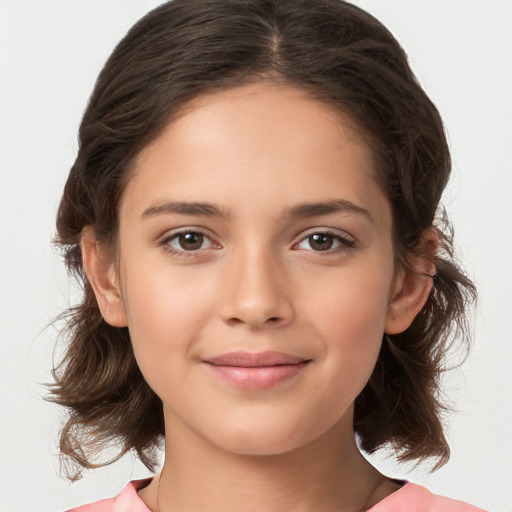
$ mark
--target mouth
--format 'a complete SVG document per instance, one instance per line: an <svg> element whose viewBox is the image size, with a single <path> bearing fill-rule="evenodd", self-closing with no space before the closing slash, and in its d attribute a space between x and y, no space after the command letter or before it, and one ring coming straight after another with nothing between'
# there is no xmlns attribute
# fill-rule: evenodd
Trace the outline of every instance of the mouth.
<svg viewBox="0 0 512 512"><path fill-rule="evenodd" d="M207 368L214 376L239 388L250 390L259 390L271 388L298 376L307 367L311 360L284 353L271 351L257 353L243 352L233 352L209 358L203 361Z"/></svg>

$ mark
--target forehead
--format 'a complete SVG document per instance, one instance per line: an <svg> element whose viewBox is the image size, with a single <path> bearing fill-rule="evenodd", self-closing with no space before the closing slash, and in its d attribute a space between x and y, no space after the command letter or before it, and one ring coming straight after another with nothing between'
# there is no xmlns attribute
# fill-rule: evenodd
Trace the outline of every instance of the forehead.
<svg viewBox="0 0 512 512"><path fill-rule="evenodd" d="M163 131L161 135L173 138L176 143L180 145L180 138L189 146L193 139L199 144L206 141L204 135L211 142L223 142L227 139L231 142L242 141L248 137L255 145L259 142L276 147L283 151L290 149L296 151L311 149L317 151L319 142L326 147L330 143L341 144L342 140L352 145L367 156L371 156L372 150L370 140L350 117L332 104L313 98L309 92L295 87L263 81L203 94L182 106L178 113ZM139 163L155 150L158 145L158 137L156 142L147 146L139 155Z"/></svg>
<svg viewBox="0 0 512 512"><path fill-rule="evenodd" d="M177 118L168 124L157 138L141 151L137 159L134 174L128 185L123 203L139 210L152 201L171 199L219 202L232 209L237 205L245 209L258 205L271 209L293 207L293 203L343 198L355 204L367 203L378 195L379 188L374 177L375 171L371 152L363 135L349 119L329 106L308 96L306 92L296 88L259 83L204 95L188 103Z"/></svg>

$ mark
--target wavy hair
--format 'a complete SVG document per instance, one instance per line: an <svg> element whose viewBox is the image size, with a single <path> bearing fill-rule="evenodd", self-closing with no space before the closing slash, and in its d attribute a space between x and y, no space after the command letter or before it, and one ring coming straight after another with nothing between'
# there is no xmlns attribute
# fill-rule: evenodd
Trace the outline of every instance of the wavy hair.
<svg viewBox="0 0 512 512"><path fill-rule="evenodd" d="M404 333L385 336L373 375L355 402L354 425L362 449L369 452L391 445L401 461L420 461L433 456L439 466L448 460L449 449L443 430L442 417L447 408L440 396L440 378L445 368L448 348L467 345L467 306L475 297L474 287L455 262L449 223L438 220L440 198L450 175L450 155L440 114L418 83L398 42L380 22L358 7L341 0L175 0L159 6L135 24L113 52L101 72L81 122L78 154L67 181L58 211L56 244L61 248L70 271L77 276L83 287L83 301L68 311L63 336L66 343L64 356L55 366L49 399L68 408L69 416L61 432L60 451L72 467L68 468L69 478L78 478L82 469L107 464L133 449L148 468L155 469L156 451L164 436L162 403L143 378L136 363L127 328L113 328L102 319L93 291L83 271L80 246L83 227L91 225L99 239L115 247L118 224L118 205L138 154L189 101L200 94L263 80L281 82L301 89L349 117L365 135L374 156L379 180L392 206L396 264L406 268L426 228L437 230L441 246L434 259L433 288L423 309ZM94 461L104 446L114 443L119 455L104 463Z"/></svg>

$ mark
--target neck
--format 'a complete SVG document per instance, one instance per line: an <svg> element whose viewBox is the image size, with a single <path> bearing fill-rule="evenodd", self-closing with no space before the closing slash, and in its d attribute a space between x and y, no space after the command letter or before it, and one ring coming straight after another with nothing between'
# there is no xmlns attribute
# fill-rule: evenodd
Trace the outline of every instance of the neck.
<svg viewBox="0 0 512 512"><path fill-rule="evenodd" d="M345 421L309 444L286 453L273 455L241 455L223 450L187 429L166 426L166 456L162 471L147 488L143 489L139 494L153 512L177 512L195 510L210 512L233 510L248 512L265 510L269 512L291 510L304 512L326 510L353 512L366 510L397 488L363 458L357 448L350 423Z"/></svg>

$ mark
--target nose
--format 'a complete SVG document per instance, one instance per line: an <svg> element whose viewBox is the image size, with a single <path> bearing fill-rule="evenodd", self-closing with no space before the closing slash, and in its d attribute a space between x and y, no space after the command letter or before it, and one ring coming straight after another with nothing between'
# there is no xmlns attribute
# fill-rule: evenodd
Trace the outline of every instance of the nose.
<svg viewBox="0 0 512 512"><path fill-rule="evenodd" d="M226 274L223 298L220 309L220 315L223 321L230 325L240 324L252 329L271 326L280 327L287 325L292 321L294 314L291 298L291 289L287 286L286 273L269 251L254 250L250 252L246 251L231 259L229 263L229 270Z"/></svg>

